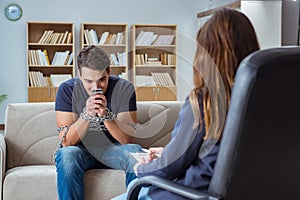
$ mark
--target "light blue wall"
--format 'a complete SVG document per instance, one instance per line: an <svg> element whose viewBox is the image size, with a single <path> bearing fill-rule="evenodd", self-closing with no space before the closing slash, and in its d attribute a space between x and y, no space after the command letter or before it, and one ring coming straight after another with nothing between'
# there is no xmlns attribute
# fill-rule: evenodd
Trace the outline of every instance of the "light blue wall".
<svg viewBox="0 0 300 200"><path fill-rule="evenodd" d="M194 55L194 40L197 30L197 20L196 16L198 12L208 9L210 0L154 0L150 1L142 0L112 0L108 1L98 0L91 0L87 1L79 0L53 0L49 1L33 0L28 1L20 0L1 0L0 3L1 12L0 17L0 94L4 93L8 93L8 99L0 105L0 124L4 124L5 120L5 109L7 104L13 102L27 102L27 79L26 56L26 25L27 21L74 22L75 28L76 53L79 53L79 42L80 24L84 22L111 23L126 23L129 25L137 23L162 24L177 24L179 40L177 53L179 57L178 62L178 94L179 100L183 100L186 96L192 85L192 62ZM23 12L23 16L18 22L10 22L4 16L3 11L6 5L13 2L17 3L22 6ZM214 6L222 5L232 2L234 0L214 0Z"/></svg>

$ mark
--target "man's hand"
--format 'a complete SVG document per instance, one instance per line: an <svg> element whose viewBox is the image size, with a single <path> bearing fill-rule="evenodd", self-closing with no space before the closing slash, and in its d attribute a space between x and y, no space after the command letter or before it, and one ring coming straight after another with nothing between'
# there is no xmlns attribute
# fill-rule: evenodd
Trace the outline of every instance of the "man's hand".
<svg viewBox="0 0 300 200"><path fill-rule="evenodd" d="M101 94L97 94L93 96L91 96L89 97L86 102L86 109L89 115L93 117L97 116L95 115L102 117L106 115L106 111L107 101L105 96Z"/></svg>

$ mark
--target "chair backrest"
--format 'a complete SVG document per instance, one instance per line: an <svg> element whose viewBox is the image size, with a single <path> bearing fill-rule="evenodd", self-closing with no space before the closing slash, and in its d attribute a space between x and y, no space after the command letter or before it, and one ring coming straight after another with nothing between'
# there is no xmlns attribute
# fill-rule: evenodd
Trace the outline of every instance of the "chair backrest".
<svg viewBox="0 0 300 200"><path fill-rule="evenodd" d="M300 199L300 190L299 186L300 178L300 70L300 47L281 47L258 51L245 58L238 69L232 94L231 103L224 128L220 150L215 168L215 172L210 184L209 191L211 195L223 199L238 200L257 199Z"/></svg>

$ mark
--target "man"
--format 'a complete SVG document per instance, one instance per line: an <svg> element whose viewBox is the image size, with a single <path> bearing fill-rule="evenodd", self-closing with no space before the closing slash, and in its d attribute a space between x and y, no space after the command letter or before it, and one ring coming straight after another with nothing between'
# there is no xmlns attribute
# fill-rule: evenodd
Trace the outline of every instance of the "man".
<svg viewBox="0 0 300 200"><path fill-rule="evenodd" d="M129 81L118 77L110 76L110 60L105 51L98 47L94 46L90 46L82 49L77 58L78 70L78 78L71 79L61 84L57 93L55 108L60 141L59 146L55 154L55 159L57 174L57 182L59 199L84 199L84 175L85 171L95 168L105 168L109 167L126 171L132 168L136 162L135 158L125 159L124 155L128 158L128 151L136 152L140 150L140 146L132 144L135 131L134 126L137 122L136 109L136 97L134 87ZM128 184L133 177L133 173L128 172L126 179ZM91 92L96 89L102 89L102 93L94 94Z"/></svg>

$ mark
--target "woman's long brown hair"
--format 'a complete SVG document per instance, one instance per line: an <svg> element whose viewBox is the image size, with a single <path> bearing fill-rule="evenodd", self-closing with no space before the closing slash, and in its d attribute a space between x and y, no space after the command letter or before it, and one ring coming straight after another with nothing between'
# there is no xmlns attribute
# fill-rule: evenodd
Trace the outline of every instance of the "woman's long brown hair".
<svg viewBox="0 0 300 200"><path fill-rule="evenodd" d="M232 88L234 83L234 78L240 63L247 55L259 49L259 45L255 31L249 19L242 13L236 10L228 8L223 8L216 11L200 29L198 32L196 40L197 44L193 67L194 77L194 88L190 94L190 100L195 118L195 125L200 123L203 129L204 125L200 115L200 111L198 101L199 94L201 91L203 98L203 107L205 128L206 130L205 139L212 138L216 139L220 137L222 132L225 121L227 111L229 106Z"/></svg>

